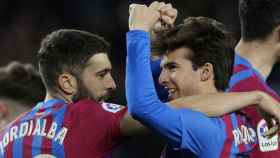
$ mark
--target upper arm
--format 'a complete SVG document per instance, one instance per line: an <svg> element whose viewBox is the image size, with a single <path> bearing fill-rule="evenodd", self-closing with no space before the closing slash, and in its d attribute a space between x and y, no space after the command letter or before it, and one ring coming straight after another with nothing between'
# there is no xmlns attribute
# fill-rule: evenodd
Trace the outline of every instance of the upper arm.
<svg viewBox="0 0 280 158"><path fill-rule="evenodd" d="M151 102L148 107L143 105L144 106L140 105L141 109L135 110L130 111L132 116L136 119L138 120L150 129L156 133L160 135L170 144L175 147L180 148L182 137L182 132L181 121L180 116L177 110L170 107L163 103L159 102Z"/></svg>
<svg viewBox="0 0 280 158"><path fill-rule="evenodd" d="M189 150L196 155L201 157L206 156L203 154L207 154L207 157L219 157L220 152L226 136L224 132L224 125L222 124L218 125L217 122L215 122L201 113L190 110L180 110L181 117L182 121L183 134L181 148Z"/></svg>

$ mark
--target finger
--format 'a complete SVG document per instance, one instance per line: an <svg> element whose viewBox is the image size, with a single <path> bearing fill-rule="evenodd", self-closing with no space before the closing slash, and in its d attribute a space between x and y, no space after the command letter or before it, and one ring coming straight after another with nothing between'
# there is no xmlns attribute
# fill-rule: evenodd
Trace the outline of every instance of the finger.
<svg viewBox="0 0 280 158"><path fill-rule="evenodd" d="M170 8L174 8L173 7L171 3L167 3L166 6Z"/></svg>
<svg viewBox="0 0 280 158"><path fill-rule="evenodd" d="M167 5L163 2L160 2L158 8L157 7L158 11L162 10L160 9L163 8Z"/></svg>
<svg viewBox="0 0 280 158"><path fill-rule="evenodd" d="M171 26L174 24L175 19L172 19L171 17L164 15L160 17L162 18L161 19L163 23Z"/></svg>
<svg viewBox="0 0 280 158"><path fill-rule="evenodd" d="M163 4L165 5L160 5L159 10L161 12L165 12L166 10L173 9L171 4Z"/></svg>
<svg viewBox="0 0 280 158"><path fill-rule="evenodd" d="M154 1L156 2L151 3L149 7L150 8L153 10L154 10L158 11L160 4L158 1Z"/></svg>
<svg viewBox="0 0 280 158"><path fill-rule="evenodd" d="M166 15L172 17L170 18L175 18L176 20L176 18L178 14L178 13L177 9L171 8L167 8L169 9L163 9L160 11L161 15Z"/></svg>
<svg viewBox="0 0 280 158"><path fill-rule="evenodd" d="M130 4L129 7L129 13L138 5L134 3L132 4Z"/></svg>
<svg viewBox="0 0 280 158"><path fill-rule="evenodd" d="M263 136L266 137L270 138L277 134L278 134L279 130L279 125L275 125L275 126L271 128L267 131L263 133Z"/></svg>
<svg viewBox="0 0 280 158"><path fill-rule="evenodd" d="M155 24L154 29L153 31L157 32L163 29L161 28L163 27L161 22L159 21Z"/></svg>

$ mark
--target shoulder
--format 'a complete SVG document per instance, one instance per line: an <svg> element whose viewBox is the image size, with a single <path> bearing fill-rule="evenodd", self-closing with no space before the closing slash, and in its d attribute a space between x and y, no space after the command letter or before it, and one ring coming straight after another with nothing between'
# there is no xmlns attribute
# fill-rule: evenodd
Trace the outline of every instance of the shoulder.
<svg viewBox="0 0 280 158"><path fill-rule="evenodd" d="M106 120L112 120L110 119L116 116L114 115L119 115L119 113L123 113L126 112L126 107L121 105L110 103L99 103L93 100L89 99L83 99L73 104L71 108L72 113L75 113L75 115L79 115L81 117L89 119L90 118L95 118L97 119L106 118Z"/></svg>

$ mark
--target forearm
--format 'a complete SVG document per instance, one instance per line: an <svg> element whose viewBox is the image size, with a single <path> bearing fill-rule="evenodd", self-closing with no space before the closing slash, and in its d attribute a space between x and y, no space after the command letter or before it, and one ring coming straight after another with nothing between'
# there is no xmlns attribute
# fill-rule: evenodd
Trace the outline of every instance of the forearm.
<svg viewBox="0 0 280 158"><path fill-rule="evenodd" d="M189 108L198 111L202 112L211 117L220 116L227 114L251 105L259 104L262 98L262 97L261 93L257 91L252 91L254 92L246 92L232 93L234 92L226 93L215 93L192 96L189 96L184 98L180 98L172 101L169 104L177 108Z"/></svg>

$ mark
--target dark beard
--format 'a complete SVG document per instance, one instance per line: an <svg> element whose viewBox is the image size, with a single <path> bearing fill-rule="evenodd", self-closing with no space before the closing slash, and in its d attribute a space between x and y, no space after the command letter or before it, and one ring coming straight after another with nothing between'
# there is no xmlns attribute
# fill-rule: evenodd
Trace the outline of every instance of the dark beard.
<svg viewBox="0 0 280 158"><path fill-rule="evenodd" d="M86 87L82 81L83 80L78 79L78 92L74 95L72 99L74 103L75 102L76 102L82 99L88 98L89 99L93 100L97 102L108 100L111 95L112 91L109 91L107 94L107 95L102 96L98 98L94 98L94 96L92 96L90 92L87 87Z"/></svg>
<svg viewBox="0 0 280 158"><path fill-rule="evenodd" d="M72 100L74 101L72 102L76 102L82 99L89 98L95 100L90 94L89 90L88 90L84 84L81 79L77 78L78 84L78 88L77 93L73 96Z"/></svg>
<svg viewBox="0 0 280 158"><path fill-rule="evenodd" d="M81 88L80 85L78 91L73 97L72 99L74 103L75 102L76 102L80 100L86 98L88 98L95 99L91 97L87 89L85 88Z"/></svg>

